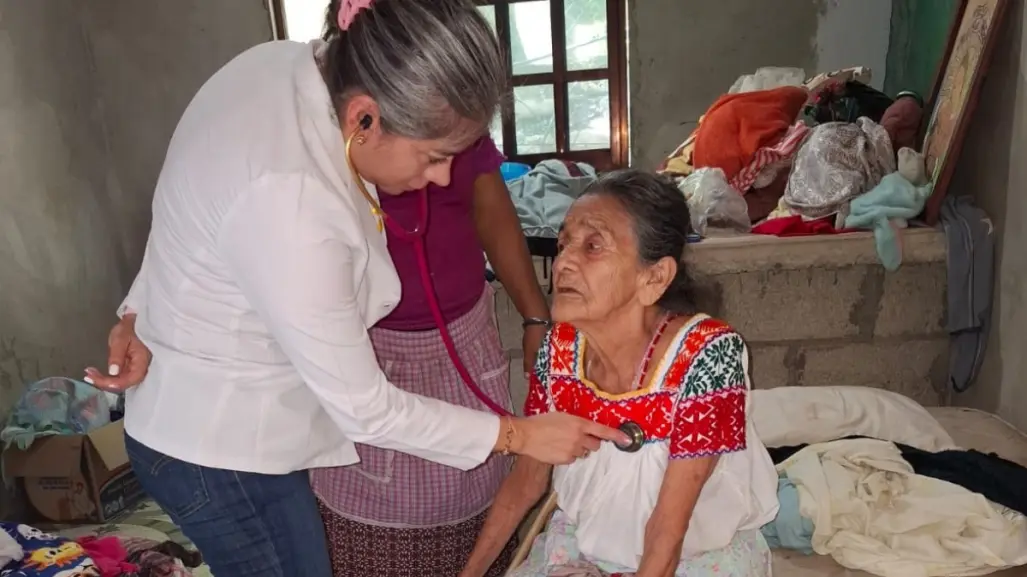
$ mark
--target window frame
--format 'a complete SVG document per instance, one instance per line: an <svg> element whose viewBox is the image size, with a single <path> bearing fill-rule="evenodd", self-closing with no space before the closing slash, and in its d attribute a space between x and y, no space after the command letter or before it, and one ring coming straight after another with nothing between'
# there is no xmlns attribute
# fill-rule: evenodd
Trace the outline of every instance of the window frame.
<svg viewBox="0 0 1027 577"><path fill-rule="evenodd" d="M567 55L564 0L550 0L551 35L553 47L553 72L519 75L513 75L509 18L510 4L537 0L474 0L478 6L494 6L497 35L506 60L506 74L510 89L510 97L503 100L501 113L504 155L511 161L533 165L550 158L587 163L602 171L628 166L629 143L628 116L626 0L606 0L607 12L607 68L567 71ZM609 149L570 150L569 139L568 84L573 82L607 80L609 88L610 132L610 145ZM546 85L553 86L555 122L556 152L518 155L516 145L513 87ZM283 0L268 0L273 37L280 40L287 39L287 23L285 17Z"/></svg>
<svg viewBox="0 0 1027 577"><path fill-rule="evenodd" d="M553 72L513 75L513 69L510 30L510 5L538 0L475 0L479 6L492 6L494 10L497 35L506 60L506 72L512 95L503 102L501 114L504 155L511 161L534 165L543 160L551 158L587 163L602 171L624 167L628 165L627 41L626 34L626 0L606 0L607 20L607 67L587 70L567 70L567 55L564 0L549 0L553 62ZM569 136L568 87L570 82L607 80L609 88L610 132L610 147L606 149L570 150ZM547 153L521 154L517 153L514 107L512 89L518 86L553 86L555 123L556 151Z"/></svg>

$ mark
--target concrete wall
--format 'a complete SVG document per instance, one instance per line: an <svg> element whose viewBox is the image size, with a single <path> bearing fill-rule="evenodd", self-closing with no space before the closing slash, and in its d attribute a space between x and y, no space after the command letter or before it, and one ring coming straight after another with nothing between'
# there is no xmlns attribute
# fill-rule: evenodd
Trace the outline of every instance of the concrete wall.
<svg viewBox="0 0 1027 577"><path fill-rule="evenodd" d="M78 377L86 364L103 364L114 309L127 290L140 262L149 224L152 193L168 141L179 116L198 86L218 67L243 49L270 38L270 25L262 0L216 0L67 2L62 0L0 0L0 295L0 415L4 416L25 382L60 373Z"/></svg>
<svg viewBox="0 0 1027 577"><path fill-rule="evenodd" d="M150 201L169 141L180 116L199 87L226 62L244 50L272 38L270 21L264 0L104 0L100 2L84 2L89 8L84 29L92 58L98 99L106 111L105 121L113 164L126 195L136 201L126 226L132 226L130 254L132 277L140 261L150 221Z"/></svg>
<svg viewBox="0 0 1027 577"><path fill-rule="evenodd" d="M0 411L4 416L25 382L46 374L79 374L86 361L99 362L105 333L100 328L110 324L112 307L125 289L131 263L127 236L120 224L124 206L138 202L125 197L113 169L104 128L104 112L97 98L98 89L83 23L85 2L4 0L0 5L0 188L0 348Z"/></svg>
<svg viewBox="0 0 1027 577"><path fill-rule="evenodd" d="M988 212L994 223L999 250L996 271L993 325L984 367L976 386L967 393L956 398L955 402L997 412L1022 430L1027 430L1027 252L1023 249L1027 241L1027 91L1027 13L1024 1L1009 2L1006 24L1000 36L975 114L960 157L950 194L974 194L979 205Z"/></svg>
<svg viewBox="0 0 1027 577"><path fill-rule="evenodd" d="M746 0L720 0L713 2L685 2L681 0L629 0L629 81L632 164L641 167L653 167L691 132L701 114L740 76L763 66L798 66L811 73L857 65L870 66L875 72L875 86L880 88L884 80L889 37L892 0L775 0L769 3Z"/></svg>
<svg viewBox="0 0 1027 577"><path fill-rule="evenodd" d="M950 30L961 4L960 0L893 0L890 37L887 58L887 67L884 89L890 95L905 90L912 90L926 96L930 94L946 47Z"/></svg>
<svg viewBox="0 0 1027 577"><path fill-rule="evenodd" d="M753 358L752 370L755 387L848 385L881 388L904 394L925 405L946 405L945 387L948 343L944 328L946 272L943 234L933 230L916 230L905 235L903 264L897 272L886 272L878 261L871 233L821 238L745 238L717 239L694 246L689 262L711 291L704 309L731 323L747 339Z"/></svg>

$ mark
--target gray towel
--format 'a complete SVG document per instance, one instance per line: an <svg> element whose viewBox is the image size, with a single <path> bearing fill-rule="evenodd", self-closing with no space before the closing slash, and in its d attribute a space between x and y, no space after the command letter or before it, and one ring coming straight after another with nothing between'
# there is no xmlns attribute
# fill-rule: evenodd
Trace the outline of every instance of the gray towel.
<svg viewBox="0 0 1027 577"><path fill-rule="evenodd" d="M526 175L507 184L511 197L516 209L525 235L531 237L555 238L570 206L581 194L587 186L596 180L595 168L583 163L575 164L582 174L578 176L572 175L563 161L557 160L547 160L540 163Z"/></svg>
<svg viewBox="0 0 1027 577"><path fill-rule="evenodd" d="M971 196L949 196L944 200L940 215L947 239L948 302L947 330L950 335L949 385L958 393L966 392L975 380L983 362L991 320L994 267L994 230L991 220L984 211L974 205Z"/></svg>

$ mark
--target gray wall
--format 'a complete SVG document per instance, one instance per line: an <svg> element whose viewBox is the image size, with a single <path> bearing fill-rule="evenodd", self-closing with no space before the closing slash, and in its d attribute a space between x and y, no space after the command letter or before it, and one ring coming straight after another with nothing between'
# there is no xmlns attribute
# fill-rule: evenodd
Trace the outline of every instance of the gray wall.
<svg viewBox="0 0 1027 577"><path fill-rule="evenodd" d="M889 37L892 0L775 0L766 3L749 0L724 0L693 2L678 0L629 0L629 84L632 164L644 168L654 167L692 132L697 121L715 99L729 88L736 78L764 66L794 66L803 68L810 74L851 66L870 66L874 72L874 85L880 88L884 80Z"/></svg>
<svg viewBox="0 0 1027 577"><path fill-rule="evenodd" d="M52 374L78 375L83 365L102 361L113 308L123 296L142 257L152 189L177 118L203 80L236 53L271 36L263 0L217 0L68 2L60 0L0 0L0 251L0 414L5 412L25 381ZM798 65L811 71L862 63L879 69L877 80L882 81L886 42L881 43L875 21L889 9L890 0L873 0L857 19L848 0L775 0L773 8L743 0L683 3L679 0L631 0L631 49L633 149L642 166L655 163L684 137L700 114L737 76L765 65ZM998 412L1022 428L1027 428L1027 305L1027 252L1003 248L1022 246L1027 238L1027 94L1027 44L1022 40L1027 19L1022 2L1010 2L1010 13L952 189L975 195L994 218L1001 245L993 339L980 384L958 401ZM863 43L844 38L844 34L865 34ZM846 32L837 23L862 22Z"/></svg>
<svg viewBox="0 0 1027 577"><path fill-rule="evenodd" d="M70 2L62 0L0 0L0 293L0 416L5 414L25 382L57 373L78 377L86 364L102 364L114 309L127 290L140 262L149 224L152 192L167 144L179 116L196 89L218 67L245 48L270 38L270 25L262 0L211 0Z"/></svg>
<svg viewBox="0 0 1027 577"><path fill-rule="evenodd" d="M1024 1L1009 2L1006 25L1000 37L958 165L950 193L975 195L979 205L988 212L994 223L999 246L992 332L983 370L976 387L955 401L997 412L1022 430L1027 430L1027 252L1023 249L1027 241L1027 98L1027 13Z"/></svg>

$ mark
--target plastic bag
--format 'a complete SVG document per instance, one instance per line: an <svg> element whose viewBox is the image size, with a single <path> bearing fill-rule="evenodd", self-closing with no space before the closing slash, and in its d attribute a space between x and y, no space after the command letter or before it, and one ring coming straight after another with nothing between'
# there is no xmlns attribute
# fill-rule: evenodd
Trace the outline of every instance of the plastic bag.
<svg viewBox="0 0 1027 577"><path fill-rule="evenodd" d="M678 186L685 196L689 209L693 231L704 236L708 226L721 226L747 233L751 231L751 222L749 217L747 204L742 194L728 184L723 169L707 167L698 169L690 175L679 181Z"/></svg>
<svg viewBox="0 0 1027 577"><path fill-rule="evenodd" d="M765 67L757 69L756 73L740 76L730 88L728 94L742 93L773 89L785 86L802 86L807 75L803 69L792 67Z"/></svg>
<svg viewBox="0 0 1027 577"><path fill-rule="evenodd" d="M23 450L27 449L35 438L54 435L84 434L110 423L110 406L107 394L86 383L65 377L49 377L29 385L13 409L4 428L0 433L0 438L5 448L14 445Z"/></svg>

